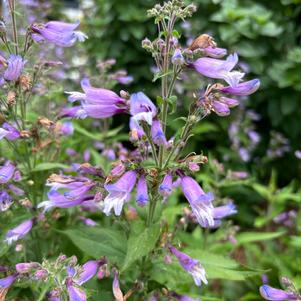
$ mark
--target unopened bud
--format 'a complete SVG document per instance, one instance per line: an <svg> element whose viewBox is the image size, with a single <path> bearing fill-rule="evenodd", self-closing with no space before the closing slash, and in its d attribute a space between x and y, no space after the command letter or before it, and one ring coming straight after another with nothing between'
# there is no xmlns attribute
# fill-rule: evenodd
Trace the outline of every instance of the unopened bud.
<svg viewBox="0 0 301 301"><path fill-rule="evenodd" d="M30 76L26 75L21 75L19 79L20 85L23 90L26 91L30 90L31 86L31 80Z"/></svg>
<svg viewBox="0 0 301 301"><path fill-rule="evenodd" d="M120 96L125 99L128 100L130 98L130 94L126 91L122 90L120 92Z"/></svg>
<svg viewBox="0 0 301 301"><path fill-rule="evenodd" d="M16 253L17 252L19 252L23 251L24 248L22 244L17 244L15 248Z"/></svg>
<svg viewBox="0 0 301 301"><path fill-rule="evenodd" d="M152 49L152 42L147 38L145 38L142 42L142 48L146 49L147 50Z"/></svg>

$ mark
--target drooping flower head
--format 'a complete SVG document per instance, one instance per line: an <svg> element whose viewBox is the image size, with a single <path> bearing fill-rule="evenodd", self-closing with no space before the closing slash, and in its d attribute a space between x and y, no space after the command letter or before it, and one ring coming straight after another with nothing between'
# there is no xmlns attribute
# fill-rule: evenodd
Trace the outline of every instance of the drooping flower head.
<svg viewBox="0 0 301 301"><path fill-rule="evenodd" d="M83 270L79 276L79 278L73 281L79 285L83 285L82 284L88 281L97 274L97 272L100 266L106 263L106 260L91 260L87 262L82 266L82 270Z"/></svg>
<svg viewBox="0 0 301 301"><path fill-rule="evenodd" d="M262 297L266 300L275 301L292 300L296 300L298 299L293 293L284 291L284 290L274 288L268 285L262 285L260 288L260 293Z"/></svg>
<svg viewBox="0 0 301 301"><path fill-rule="evenodd" d="M174 247L173 246L169 246L169 250L175 255L183 269L189 273L193 277L194 281L197 286L201 286L202 282L206 284L208 284L208 282L206 278L206 274L205 270L198 260L192 258L186 254L182 252L181 252Z"/></svg>
<svg viewBox="0 0 301 301"><path fill-rule="evenodd" d="M197 182L192 178L188 176L183 176L181 183L183 192L186 198L189 202L193 212L199 224L203 227L214 227L213 207L212 203L213 199L213 196L211 192L205 193Z"/></svg>
<svg viewBox="0 0 301 301"><path fill-rule="evenodd" d="M124 204L128 199L133 188L134 188L136 181L136 175L137 175L136 171L127 171L117 182L113 184L109 184L105 185L105 189L108 191L109 195L105 198L104 203L104 208L103 212L107 215L110 215L111 210L114 208L115 215L119 216L121 213Z"/></svg>
<svg viewBox="0 0 301 301"><path fill-rule="evenodd" d="M16 227L12 229L7 232L5 242L9 244L9 245L13 243L12 242L16 241L26 236L26 235L31 229L33 225L33 221L34 220L30 219L23 222L19 225Z"/></svg>
<svg viewBox="0 0 301 301"><path fill-rule="evenodd" d="M38 41L45 40L58 46L63 47L71 47L77 41L83 42L87 37L85 34L79 31L74 30L79 26L80 22L73 23L68 23L57 21L51 21L45 24L37 23L31 25L31 28L34 33L32 35L34 40Z"/></svg>

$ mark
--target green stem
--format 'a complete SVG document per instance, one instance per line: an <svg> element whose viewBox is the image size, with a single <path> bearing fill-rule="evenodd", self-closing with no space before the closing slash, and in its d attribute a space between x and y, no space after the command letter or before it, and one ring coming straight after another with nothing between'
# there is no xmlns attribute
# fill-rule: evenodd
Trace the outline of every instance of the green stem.
<svg viewBox="0 0 301 301"><path fill-rule="evenodd" d="M143 128L149 143L151 147L153 156L157 167L159 167L158 157L157 155L156 148L153 141L151 136L150 134L150 130L148 126L147 125L143 125Z"/></svg>
<svg viewBox="0 0 301 301"><path fill-rule="evenodd" d="M18 44L17 31L15 15L15 1L13 0L9 0L9 4L10 12L12 20L13 32L14 46L15 50L15 54L18 54Z"/></svg>

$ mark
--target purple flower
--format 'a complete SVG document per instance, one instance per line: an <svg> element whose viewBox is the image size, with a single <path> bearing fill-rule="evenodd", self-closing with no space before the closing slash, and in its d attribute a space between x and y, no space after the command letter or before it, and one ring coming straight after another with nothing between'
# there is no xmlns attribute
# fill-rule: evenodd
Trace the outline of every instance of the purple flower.
<svg viewBox="0 0 301 301"><path fill-rule="evenodd" d="M152 124L151 129L151 133L153 141L156 145L167 145L167 141L164 132L163 132L161 124L159 120L155 119Z"/></svg>
<svg viewBox="0 0 301 301"><path fill-rule="evenodd" d="M130 83L134 80L133 76L128 75L126 76L119 76L115 79L121 84L126 85Z"/></svg>
<svg viewBox="0 0 301 301"><path fill-rule="evenodd" d="M138 181L137 186L137 194L136 196L137 204L142 207L145 206L148 202L149 201L148 192L147 181L146 183L145 176L143 175L141 175Z"/></svg>
<svg viewBox="0 0 301 301"><path fill-rule="evenodd" d="M213 205L212 204L213 196L211 192L205 194L205 193L199 185L193 178L187 176L183 176L181 183L183 192L186 198L189 202L193 212L199 224L203 227L214 227Z"/></svg>
<svg viewBox="0 0 301 301"><path fill-rule="evenodd" d="M301 150L296 150L294 154L295 154L296 158L301 159Z"/></svg>
<svg viewBox="0 0 301 301"><path fill-rule="evenodd" d="M263 298L267 300L275 301L290 300L297 300L297 298L293 293L284 291L284 290L274 288L268 285L262 285L260 288L260 293Z"/></svg>
<svg viewBox="0 0 301 301"><path fill-rule="evenodd" d="M11 197L5 190L1 190L0 193L0 211L5 211L9 209L13 202L12 198Z"/></svg>
<svg viewBox="0 0 301 301"><path fill-rule="evenodd" d="M17 274L13 274L15 275L11 275L4 278L0 279L0 288L2 289L9 288L13 283L16 279L17 278Z"/></svg>
<svg viewBox="0 0 301 301"><path fill-rule="evenodd" d="M13 243L12 242L16 241L24 237L31 229L33 225L33 221L34 220L30 219L23 222L19 225L16 227L12 229L7 232L5 242L9 244L9 245Z"/></svg>
<svg viewBox="0 0 301 301"><path fill-rule="evenodd" d="M62 122L60 129L61 134L67 136L72 135L74 131L73 124L71 121L67 121L63 123Z"/></svg>
<svg viewBox="0 0 301 301"><path fill-rule="evenodd" d="M230 110L228 106L224 103L220 101L213 101L212 104L213 111L218 115L221 116L228 116L230 114Z"/></svg>
<svg viewBox="0 0 301 301"><path fill-rule="evenodd" d="M22 72L24 66L26 62L20 55L15 55L11 54L7 61L7 67L5 71L4 72L3 76L6 81L12 81L17 80L20 76Z"/></svg>
<svg viewBox="0 0 301 301"><path fill-rule="evenodd" d="M10 141L13 141L19 138L20 136L20 132L14 127L8 123L4 122L6 123L3 123L2 128L0 128L0 141L3 138L5 138Z"/></svg>
<svg viewBox="0 0 301 301"><path fill-rule="evenodd" d="M128 171L114 184L109 184L105 185L105 189L107 190L109 194L107 196L104 201L104 207L103 211L106 215L110 215L111 210L114 208L115 215L119 216L121 214L122 208L124 204L129 198L131 192L135 185L136 179L136 172L134 171Z"/></svg>
<svg viewBox="0 0 301 301"><path fill-rule="evenodd" d="M45 201L42 202L38 204L38 208L44 208L44 212L45 212L54 207L61 208L68 208L73 207L79 205L86 200L84 196L80 196L76 197L76 195L70 195L75 198L73 200L71 197L67 198L67 197L54 190L51 190L48 194L48 196L49 200Z"/></svg>
<svg viewBox="0 0 301 301"><path fill-rule="evenodd" d="M169 248L172 253L176 256L180 264L183 268L185 270L190 274L191 274L193 278L195 283L197 286L201 286L202 282L206 284L208 284L208 282L206 278L206 274L205 270L198 260L192 258L186 254L182 252L181 252L171 245Z"/></svg>
<svg viewBox="0 0 301 301"><path fill-rule="evenodd" d="M172 175L168 173L163 179L162 183L159 186L159 192L163 197L167 197L172 193L173 187L172 179Z"/></svg>
<svg viewBox="0 0 301 301"><path fill-rule="evenodd" d="M171 59L172 63L175 65L183 65L185 62L185 60L182 54L181 49L177 48L178 49L175 49L174 53Z"/></svg>
<svg viewBox="0 0 301 301"><path fill-rule="evenodd" d="M70 102L81 101L82 112L78 109L75 114L80 115L82 119L82 117L88 116L94 118L106 118L111 117L116 114L126 111L125 100L119 96L115 92L105 89L99 88L95 88L90 85L89 79L86 78L81 81L81 85L84 93L78 92L66 92L71 95L67 98Z"/></svg>
<svg viewBox="0 0 301 301"><path fill-rule="evenodd" d="M59 115L61 118L65 117L78 118L82 119L86 118L87 114L86 113L83 109L81 105L78 106L68 107L62 109Z"/></svg>
<svg viewBox="0 0 301 301"><path fill-rule="evenodd" d="M53 43L58 46L65 47L69 47L73 45L76 41L80 41L80 42L84 41L87 37L85 34L79 31L74 30L79 26L80 22L79 21L73 24L57 21L51 21L45 24L32 24L31 28L34 33L32 38L38 42L44 39L51 43Z"/></svg>
<svg viewBox="0 0 301 301"><path fill-rule="evenodd" d="M139 121L144 121L148 123L150 125L152 125L152 120L155 116L157 112L157 110L155 106L151 100L142 92L137 92L139 93L133 93L130 98L130 112L133 117L133 121L139 126Z"/></svg>
<svg viewBox="0 0 301 301"><path fill-rule="evenodd" d="M257 91L260 85L260 80L258 79L254 79L249 81L237 84L236 86L230 86L222 88L221 89L222 92L237 95L242 96L246 96L251 94Z"/></svg>
<svg viewBox="0 0 301 301"><path fill-rule="evenodd" d="M96 226L97 224L95 221L89 218L87 218L83 216L79 216L78 219L82 221L85 225L92 227Z"/></svg>
<svg viewBox="0 0 301 301"><path fill-rule="evenodd" d="M115 298L116 301L123 301L124 299L123 294L120 288L119 282L118 273L116 270L114 273L114 278L112 288L113 294Z"/></svg>
<svg viewBox="0 0 301 301"><path fill-rule="evenodd" d="M79 276L80 277L76 280L74 280L78 285L82 285L84 283L88 281L97 274L97 272L100 266L106 262L102 261L91 260L87 262L82 266L82 268L83 270Z"/></svg>
<svg viewBox="0 0 301 301"><path fill-rule="evenodd" d="M221 48L209 46L209 47L203 49L205 55L213 58L220 58L224 57L227 53L227 49L223 48Z"/></svg>
<svg viewBox="0 0 301 301"><path fill-rule="evenodd" d="M231 202L227 204L222 206L216 207L213 210L213 215L215 219L221 219L227 216L232 215L237 213L237 211L235 205Z"/></svg>
<svg viewBox="0 0 301 301"><path fill-rule="evenodd" d="M0 169L0 184L3 184L8 182L9 181L10 181L14 174L15 168L15 166L9 161L7 161Z"/></svg>
<svg viewBox="0 0 301 301"><path fill-rule="evenodd" d="M228 84L232 87L237 85L244 75L245 74L237 71L230 71L234 68L238 61L238 57L236 53L235 53L228 56L226 60L215 59L206 57L200 58L193 63L193 67L200 73L205 76L210 78L221 79L225 80Z"/></svg>
<svg viewBox="0 0 301 301"><path fill-rule="evenodd" d="M87 299L87 297L84 291L77 287L73 285L72 279L67 279L66 284L69 297L69 301L86 301Z"/></svg>

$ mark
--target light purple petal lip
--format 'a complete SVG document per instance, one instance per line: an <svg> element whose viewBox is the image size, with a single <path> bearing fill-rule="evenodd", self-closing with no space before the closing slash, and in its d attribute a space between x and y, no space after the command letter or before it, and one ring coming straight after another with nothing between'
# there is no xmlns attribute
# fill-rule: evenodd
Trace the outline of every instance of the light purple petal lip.
<svg viewBox="0 0 301 301"><path fill-rule="evenodd" d="M221 89L222 92L237 95L242 96L246 96L251 94L257 91L260 85L260 80L258 79L254 79L246 82L240 83L238 85L234 86L230 87L232 86L225 87Z"/></svg>
<svg viewBox="0 0 301 301"><path fill-rule="evenodd" d="M283 290L274 288L268 285L262 285L260 288L260 293L263 298L267 300L274 301L293 300L297 300L297 297L292 293L287 292Z"/></svg>

